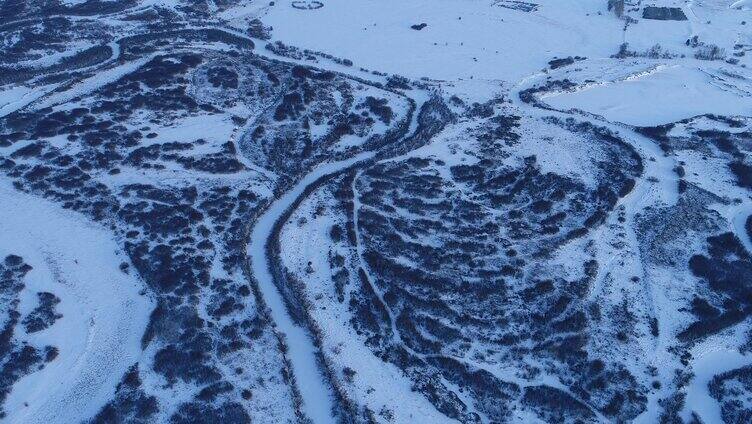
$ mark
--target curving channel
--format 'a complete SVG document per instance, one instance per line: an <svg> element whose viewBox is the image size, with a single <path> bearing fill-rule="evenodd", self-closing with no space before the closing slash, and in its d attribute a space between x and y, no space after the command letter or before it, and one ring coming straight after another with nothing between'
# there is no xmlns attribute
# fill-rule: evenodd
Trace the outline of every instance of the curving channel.
<svg viewBox="0 0 752 424"><path fill-rule="evenodd" d="M279 198L275 199L257 220L252 230L248 250L251 261L251 267L259 288L279 332L283 334L287 347L287 355L292 366L292 371L303 402L301 409L314 423L333 423L334 394L318 363L317 356L317 349L310 331L296 323L287 307L279 290L275 284L270 267L272 259L268 255L268 246L274 234L273 230L277 222L285 217L287 211L295 205L297 199L305 194L307 188L323 178L348 168L361 161L371 158L374 153L367 152L346 160L319 165Z"/></svg>

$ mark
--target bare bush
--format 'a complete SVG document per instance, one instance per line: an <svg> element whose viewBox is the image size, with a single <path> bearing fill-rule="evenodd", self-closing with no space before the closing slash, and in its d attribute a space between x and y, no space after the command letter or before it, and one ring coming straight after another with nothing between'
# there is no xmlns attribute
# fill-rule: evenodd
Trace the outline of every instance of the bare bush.
<svg viewBox="0 0 752 424"><path fill-rule="evenodd" d="M621 18L623 16L624 12L624 8L625 4L624 0L608 0L608 9L609 11L613 11L617 17Z"/></svg>
<svg viewBox="0 0 752 424"><path fill-rule="evenodd" d="M713 44L705 45L699 46L697 50L694 55L696 59L703 60L722 60L726 57L726 53L725 49Z"/></svg>
<svg viewBox="0 0 752 424"><path fill-rule="evenodd" d="M622 59L632 57L639 57L655 59L669 59L677 57L677 55L665 50L660 44L656 44L649 49L642 52L631 50L630 51L628 43L622 43L620 46L619 51L611 57Z"/></svg>

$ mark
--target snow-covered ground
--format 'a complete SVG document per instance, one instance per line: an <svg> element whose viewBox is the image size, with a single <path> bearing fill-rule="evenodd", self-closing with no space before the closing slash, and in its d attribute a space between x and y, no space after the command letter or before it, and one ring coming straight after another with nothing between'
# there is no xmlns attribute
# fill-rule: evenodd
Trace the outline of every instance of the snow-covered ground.
<svg viewBox="0 0 752 424"><path fill-rule="evenodd" d="M348 304L339 302L332 278L333 271L329 259L336 252L329 234L332 225L343 223L332 217L333 211L326 207L332 204L335 199L319 190L306 199L296 210L280 234L280 242L283 253L280 260L284 266L296 275L306 275L306 298L316 306L310 312L313 318L323 330L322 338L323 350L338 374L348 367L357 373L347 379L342 375L338 375L339 384L347 389L359 404L365 405L373 411L390 411L396 422L427 423L442 422L442 415L423 397L411 389L411 383L401 370L392 364L384 362L373 354L349 324L353 317Z"/></svg>
<svg viewBox="0 0 752 424"><path fill-rule="evenodd" d="M0 117L5 116L29 104L36 100L44 94L43 90L39 88L34 89L23 86L15 86L1 92L0 93Z"/></svg>
<svg viewBox="0 0 752 424"><path fill-rule="evenodd" d="M640 157L644 168L628 195L619 198L602 223L545 258L527 258L577 274L590 258L598 266L583 298L607 311L626 304L637 323L624 347L610 334L593 333L587 347L591 356L606 351L645 389L646 405L635 422L654 423L664 410L663 401L678 392L687 396L680 415L687 420L694 411L707 423L722 422L721 412L706 385L716 374L751 363L749 355L738 352L744 336L741 327L690 343L679 342L677 335L696 319L692 298L707 295L707 284L687 269L688 256L705 254L709 231L731 231L752 252L745 222L752 213L752 197L729 167L729 159L705 140L669 151L633 127L668 124L709 113L725 117L725 123L706 117L686 125L737 135L734 160L750 166L744 130L731 117L752 116L752 3L748 0L655 0L648 4L679 8L687 20L642 19L645 1L627 1L624 18L607 9L607 0L342 0L255 2L208 2L205 7L168 0L139 1L132 11L162 13L176 20L161 28L217 28L255 42L255 56L294 65L307 65L363 79L351 92L332 90L335 105L362 104L369 96L386 100L394 109L393 123L404 117L407 96L421 104L433 94L442 98L459 117L424 146L403 156L443 162L436 172L444 184L454 182L450 167L480 163L473 136L492 124L481 107L471 114L474 104L492 100L491 114L510 120L521 140L498 142L498 155L484 158L514 168L522 158L535 157L541 174L565 176L596 191L602 183L592 171L592 162L611 160L563 121L585 123L608 129ZM253 279L273 321L286 344L292 379L302 399L301 411L315 423L331 423L336 401L330 382L343 389L346 400L384 422L451 422L409 372L381 358L354 326L352 305L338 298L331 262L333 253L347 254L328 233L333 225L345 225L336 199L323 188L299 199L319 179L372 157L373 151L340 162L324 161L277 198L279 181L291 176L241 149L258 140L258 118L288 92L265 92L240 74L240 97L268 96L252 106L222 104L226 86L196 79L187 95L200 106L193 115L160 121L143 108L112 131L145 132L136 144L144 148L203 138L207 143L176 156L211 154L229 140L244 171L223 178L239 185L251 180L256 194L270 198L267 208L254 223L246 247ZM16 383L4 407L9 422L74 422L92 416L109 399L128 366L141 361L145 391L162 397L159 421L195 400L194 391L169 384L150 370L152 356L165 346L153 342L143 353L139 344L154 305L134 269L127 275L117 267L128 260L107 231L52 203L21 193L4 183L0 188L0 258L15 253L32 265L20 305L22 316L33 308L37 291L49 291L61 298L59 319L52 327L34 334L16 333L36 344L58 346L59 357ZM72 56L83 47L106 42L113 56L70 77L60 74L0 87L0 120L19 111L66 110L87 104L88 94L148 66L153 58L178 52L225 53L229 62L242 63L242 53L208 36L195 43L180 37L120 50L117 40L144 31L139 22L159 20L152 15L134 18L109 12L98 21L120 33L98 40L74 40L49 49L35 47L27 66L47 66ZM670 226L657 219L684 206L680 181L709 199L695 214L718 225L666 236L666 244L681 244L675 264L652 264L638 225ZM187 169L176 161L153 169L126 162L120 169L96 169L102 184L117 193L129 184L167 182L179 187L219 180L219 175ZM479 342L454 359L519 387L546 385L582 400L559 370L540 365L537 376L524 376L514 363L495 361ZM305 281L302 296L313 306L309 312L318 339L292 319L269 269L280 264ZM261 410L288 406L268 401L285 382L263 391L262 369L228 378L234 397ZM295 103L294 95L284 102L306 123L295 129L314 146L329 135L337 120ZM319 155L343 157L391 128L388 122L378 121L366 131L347 132ZM280 232L281 258L268 258L266 247L276 222L295 204L296 208ZM0 139L0 152L6 155L37 141L17 132ZM70 147L89 139L62 131L44 140L54 147ZM521 92L555 81L572 83L537 94L540 105L522 101ZM472 413L479 413L470 390L442 380ZM406 345L391 315L393 343L424 362L428 356ZM415 85L390 92L371 84L394 83L393 74L413 78ZM271 40L249 37L248 26L254 17L270 28ZM362 246L354 246L346 261L352 279L361 267ZM534 411L520 407L510 414L517 423L542 419ZM301 50L289 55L264 48L275 40ZM699 60L696 53L718 46L716 60ZM241 393L250 375L260 382L251 395ZM587 407L598 421L610 420L592 401ZM235 277L216 260L212 276ZM504 201L493 205L492 215L507 219ZM591 329L608 327L581 310ZM276 344L271 330L255 352ZM354 221L362 204L353 182ZM683 124L675 126L669 136L689 135ZM325 358L333 375L323 375L318 359ZM214 56L203 65L222 67L224 59ZM195 303L208 310L213 306L206 296ZM681 361L682 348L693 354L687 365ZM283 84L308 86L300 76ZM67 7L86 5L83 0L66 0ZM293 408L268 420L294 416ZM257 361L247 367L277 367ZM554 59L573 58L560 68ZM689 383L677 385L679 371ZM207 320L209 327L228 323ZM408 132L418 128L414 118Z"/></svg>
<svg viewBox="0 0 752 424"><path fill-rule="evenodd" d="M37 292L46 290L62 299L56 310L63 316L48 329L25 336L31 343L56 346L59 350L59 356L42 369L23 378L14 386L6 403L7 421L13 423L71 423L93 416L111 397L121 377L129 367L139 360L141 353L140 343L153 305L137 276L125 274L117 267L128 260L107 231L50 202L15 191L4 181L0 187L0 235L0 255L17 254L34 268L26 277L20 308L22 314L33 308Z"/></svg>
<svg viewBox="0 0 752 424"><path fill-rule="evenodd" d="M502 7L490 1L426 0L409 1L391 0L375 2L367 1L327 0L321 9L305 10L284 6L271 8L261 15L264 23L274 28L274 36L290 44L347 58L363 67L415 78L426 77L443 80L470 79L468 78L514 81L529 73L545 67L548 60L556 56L606 56L614 53L622 38L620 21L606 12L606 2L598 0L571 1L541 0L537 11L525 12ZM423 23L428 24L422 31L413 30L410 26ZM588 25L577 24L587 18Z"/></svg>
<svg viewBox="0 0 752 424"><path fill-rule="evenodd" d="M708 385L714 376L729 371L752 364L752 357L740 354L738 350L725 346L721 343L703 343L694 353L694 358L692 366L695 376L687 390L685 419L689 420L689 410L695 411L704 423L719 423L724 422L717 401L710 396Z"/></svg>
<svg viewBox="0 0 752 424"><path fill-rule="evenodd" d="M665 64L654 68L651 72L641 73L618 81L591 85L572 93L557 94L545 98L548 104L561 109L576 108L601 115L611 121L616 121L638 126L651 126L669 123L703 114L732 115L752 115L752 79L742 80L715 75L699 67L684 64L674 65Z"/></svg>

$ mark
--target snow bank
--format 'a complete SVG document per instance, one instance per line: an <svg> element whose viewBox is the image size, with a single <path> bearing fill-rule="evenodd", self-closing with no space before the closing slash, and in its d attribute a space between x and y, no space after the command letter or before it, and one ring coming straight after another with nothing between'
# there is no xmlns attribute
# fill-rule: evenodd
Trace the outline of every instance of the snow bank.
<svg viewBox="0 0 752 424"><path fill-rule="evenodd" d="M274 28L274 37L295 46L317 50L352 60L360 66L414 78L425 76L438 79L479 78L513 81L546 66L547 61L558 55L606 56L613 54L622 40L622 22L606 12L606 0L587 0L563 2L559 0L539 0L537 11L525 12L494 5L492 1L420 0L411 1L389 0L374 2L343 0L325 0L324 7L313 10L302 10L284 5L270 9L261 20ZM410 28L412 24L427 23L426 27L419 31ZM588 25L577 25L586 15L588 19ZM577 52L572 52L572 46L577 46Z"/></svg>
<svg viewBox="0 0 752 424"><path fill-rule="evenodd" d="M654 72L644 74L613 83L594 85L573 93L566 93L546 97L546 103L561 109L576 108L601 115L610 121L616 121L639 126L650 126L668 123L698 115L710 113L721 115L752 115L752 101L749 94L745 95L720 81L698 68L682 65L657 67Z"/></svg>
<svg viewBox="0 0 752 424"><path fill-rule="evenodd" d="M40 88L34 89L23 86L15 86L0 92L0 117L3 117L20 109L44 95L45 91Z"/></svg>
<svg viewBox="0 0 752 424"><path fill-rule="evenodd" d="M56 310L64 316L47 329L27 336L30 342L41 345L50 344L59 348L59 356L42 369L23 378L16 384L7 400L8 423L65 423L78 422L96 413L110 397L128 367L139 360L141 338L153 306L151 300L138 293L144 286L137 278L125 274L118 269L120 263L127 260L109 233L76 215L42 199L18 192L3 183L0 187L0 197L3 206L0 210L0 255L15 254L22 256L34 269L26 276L20 309L26 311L38 291L50 291L62 300Z"/></svg>

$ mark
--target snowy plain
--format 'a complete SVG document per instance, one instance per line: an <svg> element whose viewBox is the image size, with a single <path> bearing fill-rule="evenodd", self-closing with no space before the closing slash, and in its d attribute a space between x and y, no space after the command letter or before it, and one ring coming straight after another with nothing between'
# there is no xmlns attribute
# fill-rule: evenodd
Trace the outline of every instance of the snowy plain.
<svg viewBox="0 0 752 424"><path fill-rule="evenodd" d="M144 286L137 276L124 274L119 268L120 263L128 260L107 231L89 223L84 219L49 202L16 191L4 183L0 188L2 203L0 210L0 247L2 255L17 254L33 267L26 280L20 310L30 310L37 291L50 291L61 299L58 310L63 316L49 329L26 336L31 343L53 345L59 349L59 357L40 371L22 378L13 388L7 401L8 423L33 423L72 422L92 416L107 402L124 372L139 359L141 354L140 341L154 304L144 292Z"/></svg>

